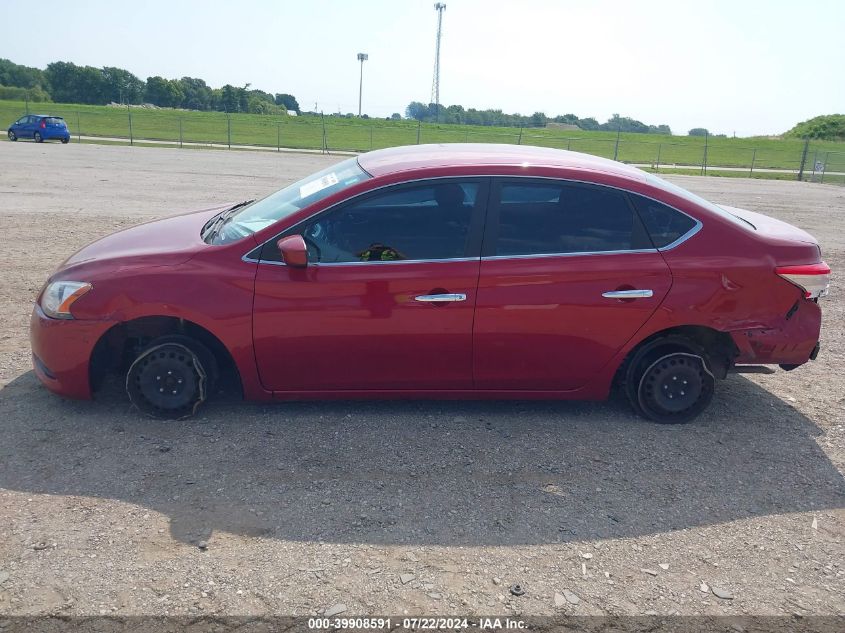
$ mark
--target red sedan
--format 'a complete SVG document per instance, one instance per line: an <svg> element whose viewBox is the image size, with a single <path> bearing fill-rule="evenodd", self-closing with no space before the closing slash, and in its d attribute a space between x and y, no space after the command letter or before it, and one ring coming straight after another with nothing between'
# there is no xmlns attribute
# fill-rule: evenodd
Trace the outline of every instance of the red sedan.
<svg viewBox="0 0 845 633"><path fill-rule="evenodd" d="M827 292L830 273L815 239L800 229L761 214L716 205L636 168L583 154L522 146L457 144L405 147L376 151L343 161L258 201L167 218L118 232L83 248L64 262L38 295L30 326L35 373L49 389L67 397L89 398L109 371L125 376L128 397L143 413L176 419L192 414L213 392L220 376L232 375L248 399L359 398L495 398L604 399L617 386L640 414L659 422L686 422L707 408L718 378L775 364L789 371L817 356L821 317L818 299Z"/></svg>

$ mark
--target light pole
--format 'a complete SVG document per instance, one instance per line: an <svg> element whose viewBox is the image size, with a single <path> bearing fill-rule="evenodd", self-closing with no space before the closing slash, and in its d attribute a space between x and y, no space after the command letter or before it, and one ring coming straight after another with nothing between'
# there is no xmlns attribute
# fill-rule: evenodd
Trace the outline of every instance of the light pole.
<svg viewBox="0 0 845 633"><path fill-rule="evenodd" d="M359 110L358 115L360 119L362 112L362 96L363 74L363 65L364 61L368 60L368 54L364 53L358 53L357 58L360 62L360 69L359 92Z"/></svg>

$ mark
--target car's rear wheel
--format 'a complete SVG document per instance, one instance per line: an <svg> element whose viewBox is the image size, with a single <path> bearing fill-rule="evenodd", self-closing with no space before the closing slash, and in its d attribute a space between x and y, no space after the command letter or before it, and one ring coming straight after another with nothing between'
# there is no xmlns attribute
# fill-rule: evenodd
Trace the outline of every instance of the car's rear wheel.
<svg viewBox="0 0 845 633"><path fill-rule="evenodd" d="M715 389L715 377L708 367L706 351L695 342L682 336L660 337L646 344L635 353L627 369L625 380L625 388L629 401L639 414L655 422L666 424L688 423L702 413L711 402Z"/></svg>
<svg viewBox="0 0 845 633"><path fill-rule="evenodd" d="M34 141L38 143L44 142L43 141L42 135L39 132L35 132L34 135Z"/></svg>
<svg viewBox="0 0 845 633"><path fill-rule="evenodd" d="M65 137L61 139L62 144L66 144L68 143L70 139L67 137Z"/></svg>
<svg viewBox="0 0 845 633"><path fill-rule="evenodd" d="M190 337L178 335L167 335L153 340L140 352L131 365L126 375L126 389L131 401L139 410L153 417L167 419L182 419L192 416L213 390L217 379L218 369L215 357L205 346Z"/></svg>
<svg viewBox="0 0 845 633"><path fill-rule="evenodd" d="M16 141L18 138L14 131L9 130L8 133L8 137L10 141Z"/></svg>

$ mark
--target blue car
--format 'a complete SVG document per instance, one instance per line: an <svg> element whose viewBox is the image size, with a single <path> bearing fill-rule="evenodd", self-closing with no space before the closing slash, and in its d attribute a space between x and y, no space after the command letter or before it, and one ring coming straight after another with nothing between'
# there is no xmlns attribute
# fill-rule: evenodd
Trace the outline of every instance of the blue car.
<svg viewBox="0 0 845 633"><path fill-rule="evenodd" d="M8 139L15 142L19 138L31 138L40 143L45 140L58 139L63 143L68 143L70 139L70 133L63 117L44 115L26 115L15 122L8 129Z"/></svg>

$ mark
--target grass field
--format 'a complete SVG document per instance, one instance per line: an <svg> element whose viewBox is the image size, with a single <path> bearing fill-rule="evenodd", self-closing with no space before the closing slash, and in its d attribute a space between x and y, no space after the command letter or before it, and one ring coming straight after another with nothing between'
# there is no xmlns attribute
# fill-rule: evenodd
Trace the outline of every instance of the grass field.
<svg viewBox="0 0 845 633"><path fill-rule="evenodd" d="M527 128L513 128L423 124L411 121L325 117L325 145L330 150L366 151L386 147L419 143L460 142L481 142L518 143L567 149L639 164L700 166L704 157L705 145L703 137L633 134L621 133L618 149L614 132ZM302 116L296 117L173 110L132 108L131 113L132 136L136 139L191 142L265 146L301 149L320 149L323 145L324 128L320 116ZM710 138L707 147L707 164L722 167L752 167L756 169L799 169L804 141L758 138ZM64 116L73 135L130 138L130 111L122 108L68 104L30 104L30 111ZM811 171L815 160L827 161L827 171L845 171L845 143L827 142L811 142L806 163ZM0 125L6 127L24 113L26 107L23 102L0 101Z"/></svg>

